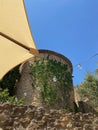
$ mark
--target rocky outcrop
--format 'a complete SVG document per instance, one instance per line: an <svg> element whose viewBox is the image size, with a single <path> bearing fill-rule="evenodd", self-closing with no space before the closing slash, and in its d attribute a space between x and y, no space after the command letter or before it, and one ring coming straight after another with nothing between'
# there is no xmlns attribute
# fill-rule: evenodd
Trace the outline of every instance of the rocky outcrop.
<svg viewBox="0 0 98 130"><path fill-rule="evenodd" d="M62 109L58 110L52 109L46 109L42 107L37 107L30 105L27 106L21 105L18 106L6 103L1 105L0 106L0 130L98 130L98 117L92 113L72 113Z"/></svg>

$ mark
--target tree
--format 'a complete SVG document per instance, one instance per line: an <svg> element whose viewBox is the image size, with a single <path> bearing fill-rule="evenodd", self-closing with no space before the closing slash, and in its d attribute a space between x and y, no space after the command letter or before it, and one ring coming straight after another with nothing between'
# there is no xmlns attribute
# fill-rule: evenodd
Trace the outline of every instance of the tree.
<svg viewBox="0 0 98 130"><path fill-rule="evenodd" d="M94 73L90 73L90 72L85 75L84 83L83 81L78 87L78 92L80 96L81 100L85 101L90 105L93 107L98 107L98 69L96 69Z"/></svg>

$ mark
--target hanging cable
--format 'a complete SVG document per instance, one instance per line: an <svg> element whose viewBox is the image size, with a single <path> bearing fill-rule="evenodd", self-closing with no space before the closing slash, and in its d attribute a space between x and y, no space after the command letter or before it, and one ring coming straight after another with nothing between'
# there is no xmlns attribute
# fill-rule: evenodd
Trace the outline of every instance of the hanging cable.
<svg viewBox="0 0 98 130"><path fill-rule="evenodd" d="M95 54L91 56L85 60L83 60L79 63L74 66L75 69L76 67L81 70L82 68L82 64L80 63L84 63L87 62L98 55L98 53Z"/></svg>

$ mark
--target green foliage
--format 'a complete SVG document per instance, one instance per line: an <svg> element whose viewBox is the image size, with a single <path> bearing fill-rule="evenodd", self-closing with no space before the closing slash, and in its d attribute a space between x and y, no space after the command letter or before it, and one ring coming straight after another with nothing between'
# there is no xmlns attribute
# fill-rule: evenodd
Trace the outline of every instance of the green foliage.
<svg viewBox="0 0 98 130"><path fill-rule="evenodd" d="M35 87L40 90L41 97L43 102L49 106L53 105L56 101L59 102L62 100L66 100L70 97L69 96L70 87L67 87L72 85L72 78L71 74L68 70L68 66L65 64L60 63L62 62L57 62L55 59L55 61L51 59L50 60L48 55L47 59L39 59L41 60L35 59L35 60L33 64L31 64L31 68L33 77L34 84L33 82L34 87ZM58 95L59 92L59 97Z"/></svg>
<svg viewBox="0 0 98 130"><path fill-rule="evenodd" d="M20 76L21 76L19 72L19 66L16 67L6 74L2 80L0 82L0 88L5 89L7 88L9 92L9 95L12 96L14 95L14 89L16 81L17 80L19 80Z"/></svg>
<svg viewBox="0 0 98 130"><path fill-rule="evenodd" d="M13 96L9 96L9 92L8 89L7 89L2 90L1 88L0 93L0 103L3 103L8 102L12 104L19 105L19 104L23 104L24 99L23 101L23 99L18 100L17 98Z"/></svg>
<svg viewBox="0 0 98 130"><path fill-rule="evenodd" d="M87 100L88 104L92 105L90 106L98 107L98 76L97 69L94 74L90 73L88 73L86 74L84 82L82 82L78 88L78 91L80 96L82 100Z"/></svg>

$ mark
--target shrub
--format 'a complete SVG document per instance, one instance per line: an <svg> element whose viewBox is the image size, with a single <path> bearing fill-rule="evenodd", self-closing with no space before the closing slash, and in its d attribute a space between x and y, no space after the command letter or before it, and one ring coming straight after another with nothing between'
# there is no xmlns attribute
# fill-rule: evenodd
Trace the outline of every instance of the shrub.
<svg viewBox="0 0 98 130"><path fill-rule="evenodd" d="M23 99L18 100L15 96L9 96L9 92L8 89L4 89L3 91L1 88L0 93L0 102L1 104L7 102L12 103L10 104L15 104L20 105L18 104L23 104Z"/></svg>
<svg viewBox="0 0 98 130"><path fill-rule="evenodd" d="M88 73L85 75L85 79L84 82L81 83L77 88L78 88L78 92L81 98L81 100L85 101L90 105L93 107L98 107L98 73L97 72L98 70L96 70L95 73L91 74L93 73Z"/></svg>

